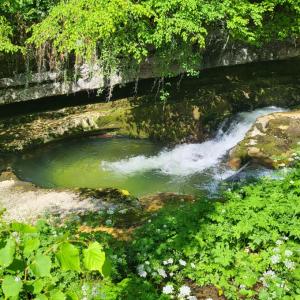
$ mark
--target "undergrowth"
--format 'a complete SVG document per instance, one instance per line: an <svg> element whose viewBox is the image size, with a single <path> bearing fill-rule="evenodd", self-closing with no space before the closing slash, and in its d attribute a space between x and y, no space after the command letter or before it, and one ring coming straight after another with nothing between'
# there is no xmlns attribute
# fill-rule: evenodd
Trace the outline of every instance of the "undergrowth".
<svg viewBox="0 0 300 300"><path fill-rule="evenodd" d="M224 192L218 201L200 199L194 203L183 203L178 206L166 207L152 217L141 227L135 230L131 241L121 242L104 233L78 233L77 228L81 221L66 223L62 226L50 225L40 221L32 232L25 225L1 223L0 237L1 241L0 249L0 275L2 287L0 294L4 299L59 299L128 299L136 300L175 299L216 299L213 295L201 298L199 290L209 286L216 288L220 299L256 299L300 300L300 294L300 170L296 169L280 180L266 179L233 188ZM69 258L66 252L62 254L62 245L67 245L77 263L72 260L65 267L63 257ZM91 262L87 264L87 251L93 244L97 250ZM106 259L110 273L105 274L102 268ZM47 271L44 264L39 265L38 261L47 256ZM97 260L101 254L104 260Z"/></svg>

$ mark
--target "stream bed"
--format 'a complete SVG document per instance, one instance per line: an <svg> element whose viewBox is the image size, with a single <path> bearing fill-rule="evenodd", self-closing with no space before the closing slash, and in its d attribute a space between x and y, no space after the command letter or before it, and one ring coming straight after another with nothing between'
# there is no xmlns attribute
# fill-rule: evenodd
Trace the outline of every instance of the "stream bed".
<svg viewBox="0 0 300 300"><path fill-rule="evenodd" d="M223 180L232 176L236 173L228 168L226 162L226 156L229 150L242 140L245 135L255 121L257 117L282 110L276 107L269 107L249 112L239 113L232 120L222 123L214 138L203 143L183 144L170 148L145 140L137 140L126 138L118 138L86 137L74 140L67 140L47 145L24 153L14 158L13 168L16 174L23 180L32 182L39 186L49 188L75 188L79 187L98 188L114 187L127 190L134 195L139 196L161 192L173 192L187 194L195 194L209 191L214 192ZM253 176L266 174L266 170L260 168L247 172Z"/></svg>

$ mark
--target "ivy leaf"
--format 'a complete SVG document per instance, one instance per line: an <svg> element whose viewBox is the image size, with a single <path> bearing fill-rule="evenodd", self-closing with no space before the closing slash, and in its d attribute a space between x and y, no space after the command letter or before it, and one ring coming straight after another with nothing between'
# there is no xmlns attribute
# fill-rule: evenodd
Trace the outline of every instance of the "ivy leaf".
<svg viewBox="0 0 300 300"><path fill-rule="evenodd" d="M81 271L80 266L79 250L73 245L69 243L64 243L60 246L59 250L56 255L61 265L62 270L65 271L71 270L76 271Z"/></svg>
<svg viewBox="0 0 300 300"><path fill-rule="evenodd" d="M16 248L16 244L14 240L10 239L9 239L6 244L4 248L0 249L0 266L4 267L8 267L13 261Z"/></svg>
<svg viewBox="0 0 300 300"><path fill-rule="evenodd" d="M33 272L35 276L40 277L49 277L51 276L50 272L52 264L51 261L50 257L45 255L39 254L37 254L33 262L30 267L31 271Z"/></svg>
<svg viewBox="0 0 300 300"><path fill-rule="evenodd" d="M25 257L29 257L32 253L34 251L38 249L40 244L40 240L37 238L30 238L32 239L25 240L24 243L24 250L23 252Z"/></svg>
<svg viewBox="0 0 300 300"><path fill-rule="evenodd" d="M93 242L95 243L91 243L87 249L83 250L83 254L84 256L83 261L86 268L90 271L98 271L102 273L103 273L103 266L105 262L105 253L102 248L102 246L97 242Z"/></svg>
<svg viewBox="0 0 300 300"><path fill-rule="evenodd" d="M5 298L13 297L17 297L22 289L23 285L22 281L19 278L8 275L3 278L2 287L3 292L5 296Z"/></svg>

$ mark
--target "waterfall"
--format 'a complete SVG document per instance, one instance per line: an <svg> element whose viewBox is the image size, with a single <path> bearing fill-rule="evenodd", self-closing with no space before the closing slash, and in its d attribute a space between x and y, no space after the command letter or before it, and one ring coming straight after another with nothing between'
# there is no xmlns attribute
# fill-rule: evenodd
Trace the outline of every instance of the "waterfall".
<svg viewBox="0 0 300 300"><path fill-rule="evenodd" d="M255 110L251 112L244 112L237 114L229 126L225 129L224 123L220 127L215 138L202 143L188 144L181 144L172 149L165 149L154 156L147 157L143 155L128 158L113 162L102 161L102 168L129 176L139 172L155 171L163 174L177 176L188 176L203 172L207 170L215 169L213 173L216 178L226 178L234 173L224 168L220 170L222 161L230 149L242 140L257 118L261 116L276 112L283 111L283 109L273 106Z"/></svg>

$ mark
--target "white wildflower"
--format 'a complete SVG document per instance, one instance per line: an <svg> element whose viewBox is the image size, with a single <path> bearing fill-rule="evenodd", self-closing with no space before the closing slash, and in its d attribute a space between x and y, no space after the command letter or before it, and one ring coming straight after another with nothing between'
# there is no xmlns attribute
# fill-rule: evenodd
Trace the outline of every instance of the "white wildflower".
<svg viewBox="0 0 300 300"><path fill-rule="evenodd" d="M290 180L290 184L294 184L295 182L292 180Z"/></svg>
<svg viewBox="0 0 300 300"><path fill-rule="evenodd" d="M169 258L168 260L163 261L163 264L166 265L173 264L174 261L173 258Z"/></svg>
<svg viewBox="0 0 300 300"><path fill-rule="evenodd" d="M283 244L283 241L281 240L277 240L276 243L277 247L278 246Z"/></svg>
<svg viewBox="0 0 300 300"><path fill-rule="evenodd" d="M288 240L290 239L286 236L283 236L282 239L284 240Z"/></svg>
<svg viewBox="0 0 300 300"><path fill-rule="evenodd" d="M22 280L18 277L15 277L15 281L18 282Z"/></svg>
<svg viewBox="0 0 300 300"><path fill-rule="evenodd" d="M190 295L191 291L190 287L189 287L185 285L181 286L179 290L179 295L177 296L181 297L185 297Z"/></svg>
<svg viewBox="0 0 300 300"><path fill-rule="evenodd" d="M245 289L247 287L243 284L242 284L238 287L241 289Z"/></svg>
<svg viewBox="0 0 300 300"><path fill-rule="evenodd" d="M290 250L285 250L285 253L284 253L286 257L289 257L293 255L293 252Z"/></svg>
<svg viewBox="0 0 300 300"><path fill-rule="evenodd" d="M105 224L108 226L111 226L112 225L112 221L113 220L110 219L106 220Z"/></svg>
<svg viewBox="0 0 300 300"><path fill-rule="evenodd" d="M174 287L171 285L167 285L163 287L163 293L166 294L172 294L174 291Z"/></svg>
<svg viewBox="0 0 300 300"><path fill-rule="evenodd" d="M197 266L193 263L191 263L191 268L195 269L196 267Z"/></svg>
<svg viewBox="0 0 300 300"><path fill-rule="evenodd" d="M269 277L274 278L276 274L275 273L273 270L269 270L263 273L264 278L265 277Z"/></svg>
<svg viewBox="0 0 300 300"><path fill-rule="evenodd" d="M290 270L294 270L295 268L295 263L289 260L285 260L284 263L285 267Z"/></svg>
<svg viewBox="0 0 300 300"><path fill-rule="evenodd" d="M172 271L169 275L171 276L169 277L173 277L174 275L174 273Z"/></svg>
<svg viewBox="0 0 300 300"><path fill-rule="evenodd" d="M163 277L164 278L168 277L167 276L167 274L165 270L163 269L158 269L157 271L159 275Z"/></svg>
<svg viewBox="0 0 300 300"><path fill-rule="evenodd" d="M195 296L190 296L186 298L189 300L197 300L197 297Z"/></svg>
<svg viewBox="0 0 300 300"><path fill-rule="evenodd" d="M270 260L271 258L271 263L274 264L278 264L280 262L281 256L278 254L272 256L271 256Z"/></svg>
<svg viewBox="0 0 300 300"><path fill-rule="evenodd" d="M251 251L249 247L247 247L243 250L247 253L251 253L249 252Z"/></svg>
<svg viewBox="0 0 300 300"><path fill-rule="evenodd" d="M82 284L82 289L81 287L82 292L87 292L88 286L84 284L83 286Z"/></svg>
<svg viewBox="0 0 300 300"><path fill-rule="evenodd" d="M147 277L147 273L144 268L144 267L143 263L142 265L138 265L137 267L137 271L139 276L144 278Z"/></svg>
<svg viewBox="0 0 300 300"><path fill-rule="evenodd" d="M277 247L275 248L273 248L273 252L275 253L279 253L280 251L281 250Z"/></svg>
<svg viewBox="0 0 300 300"><path fill-rule="evenodd" d="M139 270L138 275L141 277L146 278L147 276L147 272L144 270L140 271Z"/></svg>
<svg viewBox="0 0 300 300"><path fill-rule="evenodd" d="M147 265L150 265L150 262L149 261L145 261L146 266Z"/></svg>
<svg viewBox="0 0 300 300"><path fill-rule="evenodd" d="M185 261L181 259L180 258L179 263L181 266L186 266L187 262L186 264L186 261Z"/></svg>
<svg viewBox="0 0 300 300"><path fill-rule="evenodd" d="M112 215L115 213L114 209L113 208L109 208L111 209L107 210L107 214Z"/></svg>

